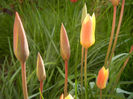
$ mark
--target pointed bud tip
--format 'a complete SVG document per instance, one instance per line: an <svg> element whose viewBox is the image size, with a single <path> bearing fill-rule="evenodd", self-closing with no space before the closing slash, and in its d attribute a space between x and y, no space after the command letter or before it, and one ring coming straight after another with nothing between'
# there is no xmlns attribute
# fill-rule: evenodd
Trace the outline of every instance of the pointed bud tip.
<svg viewBox="0 0 133 99"><path fill-rule="evenodd" d="M21 24L21 20L18 12L15 12L16 17L19 21Z"/></svg>
<svg viewBox="0 0 133 99"><path fill-rule="evenodd" d="M41 57L40 53L38 51L38 57Z"/></svg>

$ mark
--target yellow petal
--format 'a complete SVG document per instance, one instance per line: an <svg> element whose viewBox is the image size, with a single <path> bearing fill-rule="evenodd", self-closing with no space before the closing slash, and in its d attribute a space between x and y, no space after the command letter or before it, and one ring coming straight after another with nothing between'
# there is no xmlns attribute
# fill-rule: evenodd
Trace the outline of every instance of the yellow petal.
<svg viewBox="0 0 133 99"><path fill-rule="evenodd" d="M23 26L23 25L20 18L18 13L16 11L15 21L14 22L13 37L13 45L14 53L17 59L21 62L25 62L29 55L29 51L27 39L25 33Z"/></svg>
<svg viewBox="0 0 133 99"><path fill-rule="evenodd" d="M39 81L42 81L46 79L46 74L43 60L40 54L41 53L38 53L37 62L37 72L36 70L37 76Z"/></svg>
<svg viewBox="0 0 133 99"><path fill-rule="evenodd" d="M87 14L87 7L85 2L83 9L82 10L82 11L81 24L83 22Z"/></svg>
<svg viewBox="0 0 133 99"><path fill-rule="evenodd" d="M92 21L93 33L93 38L92 36L93 40L93 45L95 42L95 33L96 21L95 14L93 13L92 17Z"/></svg>

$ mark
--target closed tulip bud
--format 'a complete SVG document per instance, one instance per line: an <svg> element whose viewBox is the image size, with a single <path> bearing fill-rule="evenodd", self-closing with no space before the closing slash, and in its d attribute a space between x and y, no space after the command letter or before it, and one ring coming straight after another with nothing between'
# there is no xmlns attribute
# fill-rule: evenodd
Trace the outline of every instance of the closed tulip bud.
<svg viewBox="0 0 133 99"><path fill-rule="evenodd" d="M72 94L70 94L66 96L65 99L75 99L70 95ZM64 99L64 95L63 93L60 97L60 99Z"/></svg>
<svg viewBox="0 0 133 99"><path fill-rule="evenodd" d="M95 15L94 13L91 17L89 14L87 14L82 24L80 37L80 41L81 45L85 48L89 48L91 46L95 43L95 28L96 22Z"/></svg>
<svg viewBox="0 0 133 99"><path fill-rule="evenodd" d="M68 38L67 33L63 24L61 25L60 36L60 49L61 55L64 60L69 60L70 54L70 47Z"/></svg>
<svg viewBox="0 0 133 99"><path fill-rule="evenodd" d="M83 22L87 14L87 8L85 3L84 6L82 10L81 24Z"/></svg>
<svg viewBox="0 0 133 99"><path fill-rule="evenodd" d="M29 51L28 44L26 36L25 31L23 27L23 25L20 18L18 13L16 12L15 20L14 24L13 35L13 45L14 53L17 59L21 62L25 62L29 55Z"/></svg>
<svg viewBox="0 0 133 99"><path fill-rule="evenodd" d="M113 6L118 6L120 0L111 0L111 3L112 1Z"/></svg>
<svg viewBox="0 0 133 99"><path fill-rule="evenodd" d="M43 60L40 54L41 53L38 53L37 62L37 72L36 70L37 76L39 81L42 81L46 79L46 74Z"/></svg>
<svg viewBox="0 0 133 99"><path fill-rule="evenodd" d="M109 69L105 69L105 67L103 66L98 73L98 75L96 83L98 88L100 89L104 89L106 86L107 81L109 76Z"/></svg>

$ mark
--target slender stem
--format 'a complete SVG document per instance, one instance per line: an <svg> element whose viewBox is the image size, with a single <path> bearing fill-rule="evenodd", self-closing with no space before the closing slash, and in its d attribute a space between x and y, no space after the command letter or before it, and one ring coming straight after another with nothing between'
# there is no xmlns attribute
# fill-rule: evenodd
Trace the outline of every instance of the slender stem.
<svg viewBox="0 0 133 99"><path fill-rule="evenodd" d="M120 70L117 76L117 77L116 81L112 89L111 93L112 93L118 82L121 76L121 75L125 68L127 64L130 57L131 56L128 56ZM130 52L131 54L133 50L132 49L131 47L129 54Z"/></svg>
<svg viewBox="0 0 133 99"><path fill-rule="evenodd" d="M22 83L23 91L24 99L28 99L27 84L26 77L26 71L25 62L22 62L21 65L22 78Z"/></svg>
<svg viewBox="0 0 133 99"><path fill-rule="evenodd" d="M43 94L43 81L40 81L40 89L42 96ZM40 94L40 99L42 99L41 96Z"/></svg>
<svg viewBox="0 0 133 99"><path fill-rule="evenodd" d="M82 45L82 50L81 63L81 99L83 98L83 64L84 52L84 47Z"/></svg>
<svg viewBox="0 0 133 99"><path fill-rule="evenodd" d="M102 89L100 89L100 99L102 99Z"/></svg>
<svg viewBox="0 0 133 99"><path fill-rule="evenodd" d="M85 90L86 88L85 95L85 99L87 99L87 51L88 49L86 47L85 52L85 61L84 72L85 84Z"/></svg>
<svg viewBox="0 0 133 99"><path fill-rule="evenodd" d="M125 0L123 0L122 3L122 5L120 15L119 21L117 29L115 38L112 50L109 60L109 62L107 66L108 67L112 59L112 58L116 45L119 33L122 20L123 16L124 8Z"/></svg>
<svg viewBox="0 0 133 99"><path fill-rule="evenodd" d="M68 62L69 61L65 60L65 79L64 92L64 97L68 96L67 95L67 88L68 76Z"/></svg>
<svg viewBox="0 0 133 99"><path fill-rule="evenodd" d="M107 62L111 48L113 40L114 32L115 28L116 16L116 6L114 6L113 16L112 29L109 43L108 48L106 55L106 56L104 64L105 68L107 64Z"/></svg>

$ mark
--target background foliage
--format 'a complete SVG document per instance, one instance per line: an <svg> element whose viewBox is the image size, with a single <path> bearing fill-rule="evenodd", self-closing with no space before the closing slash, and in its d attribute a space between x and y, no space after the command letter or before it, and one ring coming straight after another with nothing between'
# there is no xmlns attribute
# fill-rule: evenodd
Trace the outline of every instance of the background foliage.
<svg viewBox="0 0 133 99"><path fill-rule="evenodd" d="M108 44L109 40L112 23L112 18L113 8L111 3L107 0L80 0L76 3L72 3L68 0L24 0L23 4L17 0L0 0L0 76L0 99L22 99L23 97L21 83L21 68L19 63L16 59L13 53L13 49L12 45L14 15L14 11L18 11L21 17L27 36L29 44L30 50L30 56L26 64L28 85L29 99L37 99L34 97L39 97L39 82L36 76L36 57L39 50L44 60L47 74L47 78L44 84L44 97L47 99L59 99L59 97L63 91L64 79L64 64L62 59L60 56L60 49L59 40L61 23L63 22L66 28L70 42L71 48L71 55L69 63L69 83L68 89L71 94L80 97L80 72L81 50L81 46L79 42L80 31L81 27L81 14L82 8L85 2L86 2L89 14L95 12L97 24L96 25L96 41L95 45L89 48L88 57L88 63L87 67L88 75L88 80L93 87L89 94L94 98L99 97L99 91L94 82L95 82L96 77L98 70L102 67L107 49ZM133 58L130 59L126 67L126 68L122 74L121 79L117 86L119 88L117 93L115 90L112 94L107 94L110 92L113 85L113 81L117 80L116 75L126 58L130 49L130 47L133 43L133 16L132 12L133 2L132 0L126 0L124 15L119 37L116 49L110 69L110 75L109 82L106 89L103 93L103 97L115 99L132 99L133 95L133 78L132 80L133 72ZM118 20L121 6L121 2L117 10L117 24Z"/></svg>

